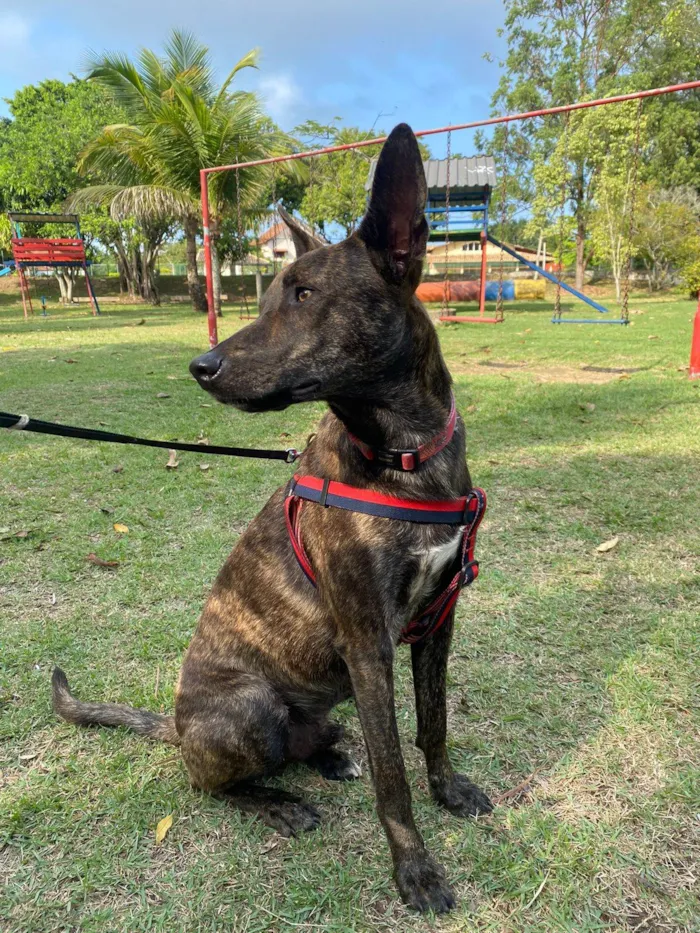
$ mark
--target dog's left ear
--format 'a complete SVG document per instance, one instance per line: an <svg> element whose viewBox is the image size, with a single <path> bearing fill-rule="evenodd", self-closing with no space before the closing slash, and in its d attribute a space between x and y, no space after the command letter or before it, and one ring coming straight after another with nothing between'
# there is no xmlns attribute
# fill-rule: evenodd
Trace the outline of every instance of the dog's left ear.
<svg viewBox="0 0 700 933"><path fill-rule="evenodd" d="M297 258L306 253L325 246L323 242L311 234L302 226L280 205L277 206L277 211L287 227L290 231L295 248Z"/></svg>
<svg viewBox="0 0 700 933"><path fill-rule="evenodd" d="M428 227L424 212L427 194L424 168L416 137L410 127L404 123L395 127L383 146L376 167L368 209L357 233L371 252L376 265L387 280L395 285L406 281L417 287L428 234Z"/></svg>

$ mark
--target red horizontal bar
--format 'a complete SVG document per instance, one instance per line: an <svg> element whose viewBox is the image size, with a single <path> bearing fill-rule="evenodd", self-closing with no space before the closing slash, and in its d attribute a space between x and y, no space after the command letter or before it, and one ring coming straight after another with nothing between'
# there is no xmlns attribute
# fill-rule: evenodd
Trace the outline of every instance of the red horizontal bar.
<svg viewBox="0 0 700 933"><path fill-rule="evenodd" d="M616 96L509 115L482 120L419 131L414 134L420 137L510 122L549 115L564 113L622 102L641 99L700 88L700 79L679 84ZM350 150L383 143L388 138L385 136L372 139L280 156L240 163L201 169L199 174L203 175L295 160L314 157L330 153Z"/></svg>
<svg viewBox="0 0 700 933"><path fill-rule="evenodd" d="M18 238L12 238L13 245L59 245L80 246L84 245L82 239L78 238L64 238L20 237Z"/></svg>

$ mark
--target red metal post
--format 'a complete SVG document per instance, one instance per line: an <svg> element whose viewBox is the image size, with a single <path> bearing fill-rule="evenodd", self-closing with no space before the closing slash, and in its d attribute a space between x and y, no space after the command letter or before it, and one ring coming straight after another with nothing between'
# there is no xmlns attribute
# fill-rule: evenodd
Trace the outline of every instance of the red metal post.
<svg viewBox="0 0 700 933"><path fill-rule="evenodd" d="M21 265L17 262L17 269L20 281L21 292L23 304L23 310L25 321L28 317L29 313L33 313L30 290L25 271Z"/></svg>
<svg viewBox="0 0 700 933"><path fill-rule="evenodd" d="M700 379L700 293L694 321L689 370L689 379Z"/></svg>
<svg viewBox="0 0 700 933"><path fill-rule="evenodd" d="M485 231L482 230L480 235L481 249L481 274L479 296L479 315L483 318L485 311L485 299L487 268L487 239Z"/></svg>
<svg viewBox="0 0 700 933"><path fill-rule="evenodd" d="M200 170L202 220L203 224L203 239L208 317L209 340L210 348L214 348L218 344L217 324L213 285L213 273L211 249L210 221L208 183L207 170Z"/></svg>

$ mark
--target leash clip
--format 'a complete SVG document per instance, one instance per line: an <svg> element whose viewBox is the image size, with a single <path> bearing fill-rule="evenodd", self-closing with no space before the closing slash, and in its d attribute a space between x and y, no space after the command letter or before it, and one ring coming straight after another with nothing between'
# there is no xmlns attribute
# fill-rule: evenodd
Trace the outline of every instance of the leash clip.
<svg viewBox="0 0 700 933"><path fill-rule="evenodd" d="M289 464L293 464L300 456L300 452L295 448L291 448L286 451L287 456L285 462Z"/></svg>

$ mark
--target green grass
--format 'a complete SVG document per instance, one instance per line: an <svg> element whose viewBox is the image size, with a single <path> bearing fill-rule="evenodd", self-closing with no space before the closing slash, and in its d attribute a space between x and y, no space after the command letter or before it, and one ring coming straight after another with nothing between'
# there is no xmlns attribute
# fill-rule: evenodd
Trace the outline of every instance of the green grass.
<svg viewBox="0 0 700 933"><path fill-rule="evenodd" d="M522 785L487 819L462 823L430 803L421 756L413 746L414 720L408 652L398 652L398 715L418 823L460 896L458 911L441 920L415 917L399 903L368 777L349 785L335 785L298 766L277 780L321 806L325 819L318 832L286 841L190 787L175 751L120 731L77 730L54 719L49 704L49 671L60 662L79 695L170 710L178 665L212 580L240 531L289 472L287 466L182 453L178 470L165 470L166 453L4 432L0 436L0 891L0 929L14 933L140 931L424 930L465 931L689 931L698 929L700 575L700 385L686 379L693 306L688 301L635 302L631 327L550 326L550 305L509 305L503 326L445 325L439 330L468 428L468 453L474 481L488 489L490 508L478 544L483 573L461 604L449 678L450 744L453 761L496 797ZM187 375L187 362L206 345L206 322L184 308L107 308L98 320L79 309L23 322L16 305L0 310L0 408L47 419L157 437L274 447L301 446L323 410L319 404L254 417L215 406ZM366 763L354 708L346 703L338 712L355 753ZM154 845L154 826L169 813L175 821L162 846ZM120 564L110 571L85 561L89 553ZM595 547L615 535L620 544L605 555ZM636 371L601 374L582 370L584 365ZM224 336L240 324L232 315L221 325ZM113 531L115 521L129 526L126 536Z"/></svg>

